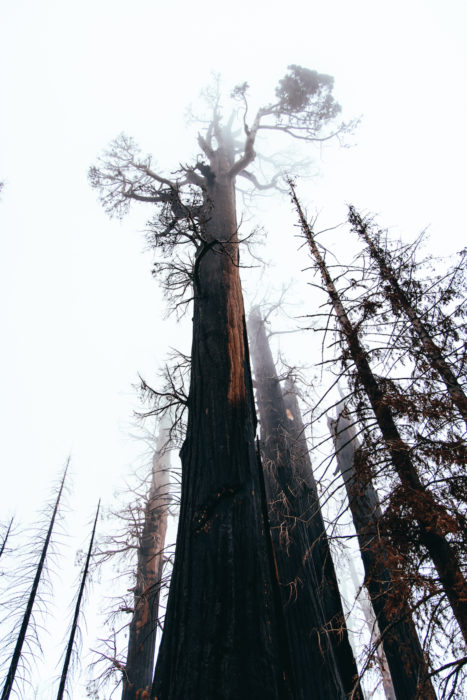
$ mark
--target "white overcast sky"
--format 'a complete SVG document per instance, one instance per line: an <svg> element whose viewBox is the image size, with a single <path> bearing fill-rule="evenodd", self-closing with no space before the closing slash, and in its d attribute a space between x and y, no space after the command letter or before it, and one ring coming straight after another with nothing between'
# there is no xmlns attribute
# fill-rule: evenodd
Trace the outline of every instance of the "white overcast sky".
<svg viewBox="0 0 467 700"><path fill-rule="evenodd" d="M342 221L346 201L378 214L381 222L409 239L429 225L434 253L449 253L465 245L467 85L466 64L467 6L464 0L300 0L293 2L238 0L230 4L217 1L97 0L4 0L0 5L0 179L6 183L0 201L1 252L0 371L2 491L0 495L0 520L16 512L25 522L44 499L50 480L71 453L74 495L70 501L86 523L99 496L107 503L141 449L129 436L138 372L152 378L171 344L189 350L189 338L177 324L163 324L164 304L150 273L152 256L145 249L143 226L149 213L143 210L121 223L107 219L87 181L87 170L102 149L122 130L131 135L167 169L175 169L195 152L194 128L186 125L185 112L215 71L228 88L247 80L258 104L272 98L275 85L292 62L335 76L335 94L348 118L362 115L361 124L350 140L352 148L311 150L321 174L302 187L305 200L329 221ZM267 255L279 259L296 246L290 230L281 222L290 220L290 203L284 198L260 206L274 244ZM285 260L286 277L300 272Z"/></svg>

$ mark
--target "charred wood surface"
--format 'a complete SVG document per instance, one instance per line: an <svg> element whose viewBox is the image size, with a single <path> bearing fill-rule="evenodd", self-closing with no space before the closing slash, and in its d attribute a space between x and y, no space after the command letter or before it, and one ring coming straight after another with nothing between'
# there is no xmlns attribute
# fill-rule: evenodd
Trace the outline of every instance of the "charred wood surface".
<svg viewBox="0 0 467 700"><path fill-rule="evenodd" d="M191 377L187 434L181 451L182 471L182 496L174 566L163 635L151 694L159 700L235 700L242 698L280 700L291 698L287 642L282 632L282 611L277 601L277 585L268 542L269 530L263 516L261 473L258 468L255 444L255 418L238 262L238 245L234 187L228 150L219 148L212 156L211 167L214 176L206 187L205 197L211 213L205 227L206 248L198 251L195 287Z"/></svg>

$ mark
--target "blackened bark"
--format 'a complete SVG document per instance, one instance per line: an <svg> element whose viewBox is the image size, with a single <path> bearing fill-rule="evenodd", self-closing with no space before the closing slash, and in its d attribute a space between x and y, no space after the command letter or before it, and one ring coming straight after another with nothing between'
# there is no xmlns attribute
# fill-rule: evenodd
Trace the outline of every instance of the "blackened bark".
<svg viewBox="0 0 467 700"><path fill-rule="evenodd" d="M349 210L349 220L354 229L367 245L372 258L378 265L382 281L388 282L391 288L393 305L397 305L401 311L405 313L411 322L412 326L420 339L426 357L435 371L437 371L444 383L450 395L453 402L457 407L463 419L467 425L467 396L454 373L444 357L440 349L436 344L404 291L401 287L392 268L386 259L384 253L374 242L369 234L368 227L352 206Z"/></svg>
<svg viewBox="0 0 467 700"><path fill-rule="evenodd" d="M313 476L305 472L304 456L298 452L304 446L298 444L289 432L290 424L262 318L258 309L253 309L249 319L250 345L254 370L261 429L262 452L272 536L280 583L297 697L304 700L343 698L356 687L357 691L354 697L360 697L358 687L358 673L347 637L344 618L332 562L326 562L326 555L330 555L326 536L318 502L309 486ZM328 585L326 578L332 572L333 576Z"/></svg>
<svg viewBox="0 0 467 700"><path fill-rule="evenodd" d="M57 700L61 700L64 696L69 668L71 661L75 638L78 627L81 605L86 585L92 554L100 506L100 500L97 507L90 540L77 598L68 642L57 696Z"/></svg>
<svg viewBox="0 0 467 700"><path fill-rule="evenodd" d="M306 220L292 185L291 184L292 197L300 219L301 226L317 264L357 372L359 380L368 397L393 465L404 489L407 503L418 525L420 540L428 552L439 575L439 579L449 601L464 638L467 642L467 584L454 551L447 539L443 527L443 522L449 522L449 517L442 505L436 502L432 494L422 483L410 455L409 447L402 438L396 425L391 410L385 401L385 397L372 372L364 349L358 337L358 331L352 324L346 313L330 274L315 242L311 229Z"/></svg>
<svg viewBox="0 0 467 700"><path fill-rule="evenodd" d="M33 609L40 583L45 564L48 551L63 491L69 463L68 462L61 480L56 500L53 508L49 525L44 542L25 611L15 647L3 689L1 700L8 700L10 696L13 686L24 643L26 639L27 632L31 619Z"/></svg>
<svg viewBox="0 0 467 700"><path fill-rule="evenodd" d="M5 550L7 541L10 534L13 522L13 518L12 516L8 525L7 530L3 539L0 549L0 557L2 556Z"/></svg>
<svg viewBox="0 0 467 700"><path fill-rule="evenodd" d="M300 490L303 504L310 550L319 578L319 588L328 632L344 689L348 696L354 691L353 699L363 698L363 694L358 684L358 671L348 636L339 588L319 501L317 485L314 476L301 413L294 384L289 378L285 384L283 395L286 419L286 429L290 439L290 450L297 486Z"/></svg>
<svg viewBox="0 0 467 700"><path fill-rule="evenodd" d="M386 565L388 546L378 527L378 522L382 515L377 495L368 476L363 477L358 471L358 447L352 425L346 414L342 412L336 421L328 418L328 424L334 440L337 462L345 483L351 512L359 542L360 550L365 572L365 581L377 620L397 700L430 699L437 700L430 682L427 678L428 673L418 637L407 601L407 597L400 581L395 584L390 568Z"/></svg>
<svg viewBox="0 0 467 700"><path fill-rule="evenodd" d="M164 450L167 441L166 424L164 420L160 426L158 439L153 460L151 484L145 509L144 523L138 550L136 580L134 591L134 610L129 629L128 651L123 680L122 700L141 700L143 691L149 694L153 678L155 647L158 621L159 603L164 557L164 550L167 526L169 498L169 456Z"/></svg>
<svg viewBox="0 0 467 700"><path fill-rule="evenodd" d="M273 700L291 698L287 668L287 644L281 633L281 610L273 589L278 586L268 548L269 531L263 516L261 496L261 475L258 469L255 445L255 420L248 355L244 330L244 310L238 266L238 244L232 159L219 133L220 146L211 159L212 175L206 185L205 199L211 211L205 226L206 246L198 251L196 264L191 377L187 433L181 452L182 470L182 494L175 560L161 645L151 694L159 700L236 700L242 698Z"/></svg>

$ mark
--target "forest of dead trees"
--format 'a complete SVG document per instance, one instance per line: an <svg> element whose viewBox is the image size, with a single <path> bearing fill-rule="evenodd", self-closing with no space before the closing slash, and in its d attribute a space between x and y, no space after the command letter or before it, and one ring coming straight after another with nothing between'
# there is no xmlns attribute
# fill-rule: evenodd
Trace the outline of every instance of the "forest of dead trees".
<svg viewBox="0 0 467 700"><path fill-rule="evenodd" d="M332 77L291 65L271 101L250 117L247 83L234 88L232 112L223 112L218 85L206 92L211 116L199 136L196 161L168 175L158 172L150 156L143 156L130 136L120 135L90 170L90 181L109 215L124 216L132 204L148 208L148 239L155 252L154 272L173 311L192 315L191 353L174 353L156 385L141 378L142 419L157 426L149 435L153 464L123 508L114 509L111 527L100 535L97 509L82 573L60 678L51 698L72 694L73 676L68 677L88 573L114 566L125 573L114 582L114 593L89 677L88 697L130 700L317 700L381 698L401 700L465 698L467 653L466 512L467 491L465 434L467 421L465 319L465 251L436 270L430 258L421 254L421 238L410 244L394 240L370 217L351 206L339 233L359 251L347 261L341 251L328 249L326 233L305 210L300 195L307 188L285 154L267 152L267 137L302 141L304 148L332 139L344 139L356 124L338 121L341 109L334 97ZM296 225L285 245L299 245L310 299L302 299L301 316L285 313L288 291L269 299L256 294L250 309L244 306L241 269L255 240L244 233L237 211L239 195L250 197L259 191L274 191L294 213ZM16 614L4 646L2 699L23 696L31 639L40 633L32 615L66 479L65 470L41 540L42 546L20 593L8 599L8 586L1 590L4 619ZM291 333L306 354L301 368L277 353L277 337ZM11 556L14 531L8 522L2 531L1 561ZM177 517L176 543L167 533ZM180 450L180 467L173 466L175 449ZM5 580L15 576L10 564ZM309 380L309 369L321 378Z"/></svg>

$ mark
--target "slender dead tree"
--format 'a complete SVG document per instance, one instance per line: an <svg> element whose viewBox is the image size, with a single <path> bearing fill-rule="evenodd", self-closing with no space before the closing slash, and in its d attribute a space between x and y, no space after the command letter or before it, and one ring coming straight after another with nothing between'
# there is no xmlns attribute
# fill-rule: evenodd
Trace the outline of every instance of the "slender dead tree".
<svg viewBox="0 0 467 700"><path fill-rule="evenodd" d="M343 306L341 299L324 260L315 241L312 229L306 219L297 197L293 183L290 182L291 195L299 217L301 227L322 278L324 286L328 294L351 359L356 369L358 379L367 395L393 466L400 480L407 508L417 524L421 544L427 551L436 568L443 589L449 601L465 640L467 640L467 585L455 552L446 535L446 526L452 521L443 506L435 500L432 492L422 483L416 467L410 455L410 449L403 439L396 425L392 412L385 399L385 395L372 371L365 351L358 334L358 328L352 324Z"/></svg>
<svg viewBox="0 0 467 700"><path fill-rule="evenodd" d="M389 285L391 291L390 296L392 308L406 314L421 342L421 347L432 367L440 375L453 402L457 407L463 419L467 425L467 396L452 368L435 342L409 296L400 284L394 270L391 265L390 256L378 244L377 240L372 236L370 222L364 219L353 206L350 205L348 218L352 228L365 243L372 259L376 262L380 272L381 282Z"/></svg>
<svg viewBox="0 0 467 700"><path fill-rule="evenodd" d="M356 599L361 610L370 636L370 643L375 650L378 668L381 674L384 693L387 700L397 700L394 689L384 649L381 643L379 627L366 589L361 587L358 574L356 570L352 554L346 554L346 560L355 592L357 592L357 597Z"/></svg>
<svg viewBox="0 0 467 700"><path fill-rule="evenodd" d="M343 409L336 420L328 419L328 424L334 441L337 463L346 487L350 509L357 534L365 573L365 581L380 630L382 644L389 668L397 700L419 698L437 700L428 676L428 671L408 602L409 592L399 576L395 577L389 566L391 548L380 531L379 524L382 514L376 492L367 474L363 475L358 460L360 453L353 425Z"/></svg>
<svg viewBox="0 0 467 700"><path fill-rule="evenodd" d="M282 594L288 636L298 697L311 698L348 697L353 691L355 699L363 697L358 682L358 672L348 638L338 586L319 503L296 396L290 384L284 397L276 371L263 318L257 306L250 313L248 325L261 430L261 445L272 535Z"/></svg>
<svg viewBox="0 0 467 700"><path fill-rule="evenodd" d="M82 573L81 580L76 601L69 639L64 660L57 697L57 700L61 700L64 697L66 685L75 642L76 635L78 628L80 612L88 576L93 550L97 524L100 507L100 500L97 507L87 554Z"/></svg>
<svg viewBox="0 0 467 700"><path fill-rule="evenodd" d="M167 450L167 434L170 426L167 415L161 420L156 448L153 458L151 484L144 514L144 522L138 547L136 576L133 613L129 629L128 651L123 678L122 700L135 700L143 697L144 692L149 694L153 677L156 638L159 614L159 601L161 588L168 514L170 499L170 459Z"/></svg>
<svg viewBox="0 0 467 700"><path fill-rule="evenodd" d="M6 546L12 527L14 518L12 517L9 522L4 536L0 548L0 557L2 556L5 550Z"/></svg>
<svg viewBox="0 0 467 700"><path fill-rule="evenodd" d="M26 639L28 628L31 621L34 606L45 565L47 555L63 492L69 464L69 459L60 482L58 491L52 511L48 528L46 533L31 589L13 653L1 696L1 700L8 700L14 686L16 674L21 657L24 643Z"/></svg>
<svg viewBox="0 0 467 700"><path fill-rule="evenodd" d="M274 130L305 141L328 139L342 131L342 125L325 132L341 109L332 96L333 78L293 65L276 90L276 100L258 111L252 122L248 124L247 83L233 90L241 107L225 122L222 117L218 93L213 96L211 120L205 134L197 137L201 153L195 165L182 167L174 179L160 175L152 166L151 157L141 158L132 140L122 135L90 174L91 184L100 191L102 203L109 212L124 214L131 201L147 202L159 208L152 225L154 245L170 259L157 269L166 273L166 289L180 300L188 289L193 291L193 335L186 439L181 451L182 471L182 493L175 559L164 628L151 695L159 700L184 700L250 697L271 700L291 697L289 658L263 500L263 481L255 450L255 418L239 267L239 237L234 186L239 176L255 187L274 187L278 176L262 184L253 170L256 137L261 130ZM240 120L242 136L235 132L235 118ZM195 255L180 253L189 243Z"/></svg>

